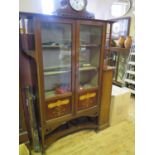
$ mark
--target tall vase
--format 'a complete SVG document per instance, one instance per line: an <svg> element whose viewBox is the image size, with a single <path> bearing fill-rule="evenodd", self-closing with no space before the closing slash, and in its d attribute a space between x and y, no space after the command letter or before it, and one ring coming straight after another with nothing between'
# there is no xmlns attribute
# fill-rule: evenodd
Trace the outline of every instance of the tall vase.
<svg viewBox="0 0 155 155"><path fill-rule="evenodd" d="M123 36L121 36L118 41L118 46L120 47L124 47L124 43L125 39Z"/></svg>
<svg viewBox="0 0 155 155"><path fill-rule="evenodd" d="M129 37L126 37L124 44L125 49L126 48L130 48L132 44L132 40L131 36L127 36Z"/></svg>

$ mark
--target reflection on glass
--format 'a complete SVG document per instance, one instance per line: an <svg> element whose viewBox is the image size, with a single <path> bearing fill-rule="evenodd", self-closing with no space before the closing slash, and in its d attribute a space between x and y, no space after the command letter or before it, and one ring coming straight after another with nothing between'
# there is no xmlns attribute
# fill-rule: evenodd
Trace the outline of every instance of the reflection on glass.
<svg viewBox="0 0 155 155"><path fill-rule="evenodd" d="M80 30L80 44L79 63L79 83L80 81L79 88L81 90L86 89L93 88L98 86L98 75L99 63L99 59L101 44L101 27L95 26L81 25Z"/></svg>
<svg viewBox="0 0 155 155"><path fill-rule="evenodd" d="M127 62L127 56L120 55L120 56L118 64L118 68L117 81L121 83L122 84L124 84L124 78L123 80L124 77L126 64Z"/></svg>
<svg viewBox="0 0 155 155"><path fill-rule="evenodd" d="M71 91L71 25L69 24L48 23L47 23L41 23L42 47L43 59L44 77L45 97L47 98L66 93Z"/></svg>

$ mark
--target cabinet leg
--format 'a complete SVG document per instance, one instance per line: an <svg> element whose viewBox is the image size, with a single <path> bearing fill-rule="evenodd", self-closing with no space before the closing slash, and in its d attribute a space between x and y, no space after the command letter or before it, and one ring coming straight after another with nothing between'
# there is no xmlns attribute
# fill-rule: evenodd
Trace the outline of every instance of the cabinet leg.
<svg viewBox="0 0 155 155"><path fill-rule="evenodd" d="M42 146L42 155L46 155L44 146Z"/></svg>
<svg viewBox="0 0 155 155"><path fill-rule="evenodd" d="M46 155L44 148L42 151L42 155Z"/></svg>
<svg viewBox="0 0 155 155"><path fill-rule="evenodd" d="M29 155L32 155L31 150L30 148L29 151Z"/></svg>
<svg viewBox="0 0 155 155"><path fill-rule="evenodd" d="M32 155L31 150L31 148L30 143L28 144L26 144L27 149L28 147L29 155Z"/></svg>
<svg viewBox="0 0 155 155"><path fill-rule="evenodd" d="M98 128L95 129L95 132L98 133L102 130L98 127Z"/></svg>

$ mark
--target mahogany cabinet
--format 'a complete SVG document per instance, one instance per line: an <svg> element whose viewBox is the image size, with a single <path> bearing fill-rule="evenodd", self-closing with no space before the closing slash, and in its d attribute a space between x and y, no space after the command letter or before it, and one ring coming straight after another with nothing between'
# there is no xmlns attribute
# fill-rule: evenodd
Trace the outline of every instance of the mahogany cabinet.
<svg viewBox="0 0 155 155"><path fill-rule="evenodd" d="M81 129L85 129L89 128L98 129L101 124L102 126L102 119L100 122L100 113L102 113L101 105L105 102L101 102L102 86L103 82L102 77L103 71L106 28L107 21L88 19L78 19L34 14L20 13L20 33L22 45L22 51L30 61L29 63L31 72L27 73L32 77L32 87L34 88L34 92L37 101L35 106L40 136L43 148L44 148L59 138L67 134ZM103 111L108 114L108 111Z"/></svg>

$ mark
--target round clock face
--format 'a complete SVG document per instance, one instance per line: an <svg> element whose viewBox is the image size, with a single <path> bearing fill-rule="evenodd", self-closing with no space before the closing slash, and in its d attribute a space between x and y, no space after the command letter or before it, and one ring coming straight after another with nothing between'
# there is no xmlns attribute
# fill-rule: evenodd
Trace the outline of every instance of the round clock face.
<svg viewBox="0 0 155 155"><path fill-rule="evenodd" d="M73 9L77 11L81 11L85 8L87 4L87 0L69 0L70 4Z"/></svg>

